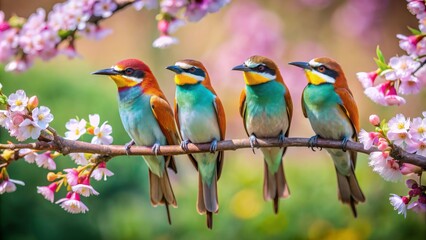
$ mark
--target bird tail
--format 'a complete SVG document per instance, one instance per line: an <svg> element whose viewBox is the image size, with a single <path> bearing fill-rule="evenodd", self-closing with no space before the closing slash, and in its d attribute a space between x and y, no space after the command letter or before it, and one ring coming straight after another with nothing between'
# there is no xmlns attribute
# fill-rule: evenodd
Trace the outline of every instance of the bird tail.
<svg viewBox="0 0 426 240"><path fill-rule="evenodd" d="M265 160L264 173L264 179L263 192L265 201L273 200L275 214L279 213L278 212L279 204L279 198L287 198L290 194L290 192L286 180L284 172L282 160L277 172L273 173L269 170L267 164Z"/></svg>
<svg viewBox="0 0 426 240"><path fill-rule="evenodd" d="M359 202L363 202L365 201L365 197L359 185L353 169L353 167L351 173L348 177L342 174L336 169L337 176L338 190L338 197L342 202L350 205L352 212L354 217L357 217L356 204Z"/></svg>
<svg viewBox="0 0 426 240"><path fill-rule="evenodd" d="M157 176L149 170L150 190L151 204L155 207L159 205L165 205L169 224L171 224L171 220L169 208L169 205L172 205L173 207L177 207L177 203L170 181L167 170L165 170L162 177Z"/></svg>
<svg viewBox="0 0 426 240"><path fill-rule="evenodd" d="M214 177L211 184L210 185L203 181L200 172L199 175L199 186L197 202L197 211L201 214L206 214L207 220L207 227L212 230L213 224L213 213L217 213L219 209L218 197L217 190L217 171L213 171L215 172Z"/></svg>

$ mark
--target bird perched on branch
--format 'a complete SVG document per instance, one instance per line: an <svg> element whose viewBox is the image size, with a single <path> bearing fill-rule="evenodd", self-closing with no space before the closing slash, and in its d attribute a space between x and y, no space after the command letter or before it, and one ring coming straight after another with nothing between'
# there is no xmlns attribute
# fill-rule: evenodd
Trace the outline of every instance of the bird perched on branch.
<svg viewBox="0 0 426 240"><path fill-rule="evenodd" d="M127 59L119 62L110 68L100 70L93 73L99 75L107 75L115 82L118 88L119 102L119 112L124 128L133 141L127 144L125 149L129 150L131 145L136 144L142 146L152 146L152 150L155 154L159 151L160 145L174 145L179 144L180 140L172 110L155 77L149 67L141 61L136 59ZM154 206L161 205L165 205L169 224L171 224L169 205L177 207L177 203L175 198L167 171L167 167L171 169L176 173L177 171L173 156L142 156L149 168L150 192L151 204Z"/></svg>
<svg viewBox="0 0 426 240"><path fill-rule="evenodd" d="M211 143L210 153L202 153L188 154L191 160L199 173L199 186L197 204L198 213L207 215L207 226L211 229L213 225L212 213L217 213L219 209L217 189L217 181L220 176L223 164L224 151L216 152L217 146L217 142L225 138L226 123L224 110L221 102L211 84L209 76L206 69L201 62L194 60L187 59L176 62L175 65L166 67L175 73L174 79L176 84L175 111L175 118L182 137L181 147L186 151L188 143Z"/></svg>
<svg viewBox="0 0 426 240"><path fill-rule="evenodd" d="M338 197L344 203L349 204L355 217L357 213L355 205L359 202L365 202L365 197L361 190L354 172L356 163L357 152L353 151L346 151L346 145L348 141L357 141L357 136L360 129L359 122L359 116L357 106L349 87L344 73L341 67L336 61L325 57L320 58L316 58L308 62L291 62L290 64L304 69L308 82L302 94L302 107L304 116L308 118L313 129L316 135L310 138L310 144L313 151L318 138L333 139L342 141L342 149L327 149L334 163L337 175L338 189Z"/></svg>
<svg viewBox="0 0 426 240"><path fill-rule="evenodd" d="M253 146L257 138L261 138L276 137L282 141L289 135L289 130L291 123L293 107L290 93L276 64L271 60L265 57L259 56L252 56L241 65L234 67L233 70L243 71L244 79L246 86L242 92L240 98L240 113L243 119L245 129L249 137L254 152ZM278 214L279 198L287 198L290 194L284 172L282 159L286 151L285 147L283 148L262 148L261 150L264 156L264 177L263 194L265 200L273 200L274 204L274 212Z"/></svg>

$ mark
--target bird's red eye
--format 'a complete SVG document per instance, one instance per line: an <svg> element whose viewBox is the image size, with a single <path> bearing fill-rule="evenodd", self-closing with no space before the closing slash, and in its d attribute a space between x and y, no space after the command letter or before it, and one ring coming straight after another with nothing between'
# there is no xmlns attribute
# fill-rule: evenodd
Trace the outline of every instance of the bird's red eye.
<svg viewBox="0 0 426 240"><path fill-rule="evenodd" d="M124 73L127 75L131 75L135 72L134 71L132 68L129 68L125 69Z"/></svg>
<svg viewBox="0 0 426 240"><path fill-rule="evenodd" d="M257 67L258 71L263 72L265 70L265 66L261 65L260 65Z"/></svg>
<svg viewBox="0 0 426 240"><path fill-rule="evenodd" d="M322 73L325 72L326 68L323 66L319 66L318 69L318 71Z"/></svg>
<svg viewBox="0 0 426 240"><path fill-rule="evenodd" d="M197 70L196 69L195 67L191 67L190 69L189 67L189 72L193 73Z"/></svg>

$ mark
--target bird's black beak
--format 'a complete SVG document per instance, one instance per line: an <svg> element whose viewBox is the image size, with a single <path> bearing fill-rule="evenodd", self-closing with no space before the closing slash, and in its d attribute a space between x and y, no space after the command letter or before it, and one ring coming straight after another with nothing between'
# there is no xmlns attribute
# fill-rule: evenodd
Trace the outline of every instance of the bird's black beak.
<svg viewBox="0 0 426 240"><path fill-rule="evenodd" d="M174 65L172 65L165 68L176 73L177 74L179 74L183 72L183 69L178 66Z"/></svg>
<svg viewBox="0 0 426 240"><path fill-rule="evenodd" d="M242 64L237 66L236 66L231 69L234 70L241 71L248 72L246 71L250 71L252 70L245 65L246 64Z"/></svg>
<svg viewBox="0 0 426 240"><path fill-rule="evenodd" d="M90 74L99 75L119 75L120 73L112 68L106 68L108 69L104 69L93 72Z"/></svg>
<svg viewBox="0 0 426 240"><path fill-rule="evenodd" d="M303 69L307 69L309 70L313 68L309 65L309 63L307 62L291 62L288 64L293 65L299 67Z"/></svg>

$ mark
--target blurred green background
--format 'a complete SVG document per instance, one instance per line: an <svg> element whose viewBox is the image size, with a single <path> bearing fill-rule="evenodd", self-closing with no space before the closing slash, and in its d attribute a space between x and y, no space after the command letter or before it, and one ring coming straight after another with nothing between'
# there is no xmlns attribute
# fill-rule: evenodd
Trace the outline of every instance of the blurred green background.
<svg viewBox="0 0 426 240"><path fill-rule="evenodd" d="M202 60L209 71L215 88L224 103L227 116L227 139L246 137L238 109L239 93L244 86L241 74L229 70L234 66L241 63L252 54L266 55L277 62L291 91L295 108L291 136L310 137L313 133L307 120L303 118L300 109L300 96L306 81L301 71L286 64L291 61L305 61L323 55L336 59L345 71L360 108L361 126L367 130L372 130L367 117L374 112L387 119L400 112L410 117L421 116L426 98L425 92L408 98L405 106L383 108L368 100L354 74L360 71L370 71L375 69L373 58L378 43L388 59L396 54L405 54L398 47L397 33L409 34L407 26L417 27L416 19L406 9L406 1L384 0L316 0L262 1L234 0L218 13L209 15L197 23L189 23L175 34L181 43L166 49L153 49L150 44L159 35L156 31L155 11L135 11L129 7L101 24L114 30L113 34L98 42L79 39L76 46L82 58L70 60L60 56L49 62L36 61L33 68L22 74L7 73L0 69L0 78L4 93L9 94L23 88L29 96L38 95L41 104L50 107L55 118L51 126L63 135L66 121L77 116L88 119L88 114L99 113L102 121L108 121L113 127L114 144L123 144L129 141L118 116L115 84L105 77L93 76L89 73L110 66L119 60L132 57L141 59L150 65L170 102L174 97L173 75L163 68L183 58L192 58ZM409 212L406 219L394 211L388 200L389 193L406 194L404 183L391 183L383 181L368 165L367 156L360 153L356 172L367 199L366 203L358 205L358 218L354 219L349 208L338 201L335 174L332 163L325 151L313 152L306 148L290 148L285 158L285 170L292 194L290 198L280 202L280 211L278 215L273 214L271 202L264 202L262 197L263 165L260 150L255 156L249 149L226 152L223 174L218 186L219 190L220 213L214 216L214 228L211 232L205 225L205 216L198 215L195 209L197 186L197 175L186 157L177 157L179 175L173 175L172 180L179 207L171 210L173 225L168 226L164 208L152 208L149 201L147 168L140 157L116 157L107 166L116 174L105 182L92 182L100 195L82 199L90 210L87 214L73 215L52 204L36 193L36 186L47 185L46 175L48 171L21 161L12 164L8 169L11 178L25 181L26 187L18 187L17 192L0 195L0 239L215 239L225 239L400 239L407 238L420 239L426 236L425 216ZM50 10L55 1L0 0L0 9L9 17L14 13L26 18L39 7ZM59 169L74 166L68 157L61 157L56 160ZM0 142L11 141L4 129L0 129ZM56 199L66 194L62 190Z"/></svg>

